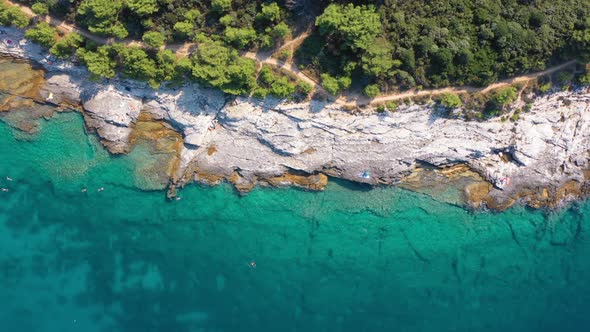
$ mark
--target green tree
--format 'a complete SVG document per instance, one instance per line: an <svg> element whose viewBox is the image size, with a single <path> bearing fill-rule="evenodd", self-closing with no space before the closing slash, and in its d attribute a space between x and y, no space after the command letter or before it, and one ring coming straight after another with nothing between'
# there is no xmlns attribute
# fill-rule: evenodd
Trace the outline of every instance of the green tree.
<svg viewBox="0 0 590 332"><path fill-rule="evenodd" d="M352 4L343 5L337 4L330 4L319 17L318 15L315 23L322 35L329 35L337 38L343 41L345 45L351 49L367 49L373 42L381 30L381 21L373 6L356 6Z"/></svg>
<svg viewBox="0 0 590 332"><path fill-rule="evenodd" d="M462 104L461 100L457 95L450 93L445 93L440 96L439 101L442 106L448 109L454 109L462 106Z"/></svg>
<svg viewBox="0 0 590 332"><path fill-rule="evenodd" d="M196 22L201 20L202 16L201 12L198 9L194 8L189 10L184 14L184 17L187 21L192 22Z"/></svg>
<svg viewBox="0 0 590 332"><path fill-rule="evenodd" d="M149 57L145 50L138 47L125 47L119 54L124 74L131 78L148 82L153 86L157 86L157 70L155 61Z"/></svg>
<svg viewBox="0 0 590 332"><path fill-rule="evenodd" d="M10 6L4 3L5 2L0 2L0 24L8 26L13 25L21 29L26 27L30 24L30 20L28 16L24 13L18 7L14 6Z"/></svg>
<svg viewBox="0 0 590 332"><path fill-rule="evenodd" d="M340 86L338 80L330 75L326 73L322 74L321 73L322 86L326 91L333 95L337 95L340 91Z"/></svg>
<svg viewBox="0 0 590 332"><path fill-rule="evenodd" d="M541 84L538 89L540 91L538 92L545 93L552 89L552 84L551 82L548 82Z"/></svg>
<svg viewBox="0 0 590 332"><path fill-rule="evenodd" d="M395 102L391 101L387 101L385 105L388 111L392 112L396 110L398 107L398 106Z"/></svg>
<svg viewBox="0 0 590 332"><path fill-rule="evenodd" d="M56 43L56 39L57 33L56 29L51 26L45 22L41 22L36 26L27 30L25 33L25 37L45 47L50 48Z"/></svg>
<svg viewBox="0 0 590 332"><path fill-rule="evenodd" d="M31 7L32 11L37 15L47 15L49 11L49 7L48 6L46 3L38 2L36 3L34 3Z"/></svg>
<svg viewBox="0 0 590 332"><path fill-rule="evenodd" d="M505 106L511 103L516 99L517 93L517 89L513 87L507 87L505 88L501 88L496 90L493 94L491 101L493 104L501 107Z"/></svg>
<svg viewBox="0 0 590 332"><path fill-rule="evenodd" d="M349 88L352 83L352 81L350 77L346 76L342 76L337 78L338 83L340 90L344 90Z"/></svg>
<svg viewBox="0 0 590 332"><path fill-rule="evenodd" d="M227 93L237 95L248 93L254 89L256 85L256 65L254 61L246 58L239 57L237 51L227 47L220 42L211 41L204 40L199 46L197 50L191 57L193 61L192 74L195 78L212 86L217 87Z"/></svg>
<svg viewBox="0 0 590 332"><path fill-rule="evenodd" d="M161 33L156 31L149 31L143 34L142 38L143 42L144 42L151 47L156 48L158 48L164 45L166 40L165 36Z"/></svg>
<svg viewBox="0 0 590 332"><path fill-rule="evenodd" d="M78 48L82 45L83 41L83 37L76 33L69 33L56 42L50 49L50 53L55 56L61 58L65 58L70 56L75 53Z"/></svg>
<svg viewBox="0 0 590 332"><path fill-rule="evenodd" d="M90 31L94 33L105 35L114 35L120 38L126 37L128 33L124 27L118 23L118 16L123 6L122 0L83 0L77 10L77 13L84 17L84 21Z"/></svg>
<svg viewBox="0 0 590 332"><path fill-rule="evenodd" d="M177 69L177 59L175 54L172 50L166 49L162 49L157 52L156 57L156 63L157 67L156 80L159 82L170 81L180 76L180 73Z"/></svg>
<svg viewBox="0 0 590 332"><path fill-rule="evenodd" d="M115 70L116 62L112 59L109 46L102 46L97 49L97 52L89 51L83 48L78 49L76 53L81 60L85 63L88 69L93 76L94 77L113 78L115 75Z"/></svg>
<svg viewBox="0 0 590 332"><path fill-rule="evenodd" d="M573 39L578 42L579 55L588 61L590 61L590 17L587 17L584 23L584 28L573 32Z"/></svg>
<svg viewBox="0 0 590 332"><path fill-rule="evenodd" d="M297 86L298 90L298 92L305 96L307 96L311 93L313 89L312 85L308 83L303 81L299 81Z"/></svg>
<svg viewBox="0 0 590 332"><path fill-rule="evenodd" d="M174 31L179 35L183 37L192 37L194 31L194 27L193 23L184 21L182 22L177 22L173 27Z"/></svg>
<svg viewBox="0 0 590 332"><path fill-rule="evenodd" d="M128 32L127 29L120 23L118 22L115 24L110 28L108 33L111 35L120 39L122 39L128 36Z"/></svg>
<svg viewBox="0 0 590 332"><path fill-rule="evenodd" d="M237 57L237 53L226 47L222 44L218 42L208 41L200 44L197 50L193 55L192 58L194 66L192 70L193 76L215 87L220 87L230 82L227 73L227 65L233 61Z"/></svg>
<svg viewBox="0 0 590 332"><path fill-rule="evenodd" d="M590 85L590 69L588 69L587 71L578 78L579 83L585 85Z"/></svg>
<svg viewBox="0 0 590 332"><path fill-rule="evenodd" d="M261 69L259 73L259 77L262 83L267 84L271 84L273 83L275 79L275 75L270 67L266 65L264 65Z"/></svg>
<svg viewBox="0 0 590 332"><path fill-rule="evenodd" d="M291 96L295 93L296 89L296 84L289 82L288 77L280 77L275 80L271 85L270 94L279 98L285 98Z"/></svg>
<svg viewBox="0 0 590 332"><path fill-rule="evenodd" d="M365 94L370 98L375 98L380 92L380 90L379 85L375 84L370 84L372 85L367 85L364 90Z"/></svg>
<svg viewBox="0 0 590 332"><path fill-rule="evenodd" d="M187 75L192 75L193 63L191 59L187 57L181 57L176 60L176 74L179 78L184 76Z"/></svg>
<svg viewBox="0 0 590 332"><path fill-rule="evenodd" d="M272 34L275 38L283 40L290 33L290 29L288 25L283 22L279 22L272 30Z"/></svg>
<svg viewBox="0 0 590 332"><path fill-rule="evenodd" d="M228 75L230 80L228 84L224 84L221 88L225 93L236 95L246 94L252 91L256 86L256 64L255 60L239 57L229 65L227 69Z"/></svg>
<svg viewBox="0 0 590 332"><path fill-rule="evenodd" d="M159 10L157 0L125 0L126 6L133 12L140 16L144 16L152 14Z"/></svg>
<svg viewBox="0 0 590 332"><path fill-rule="evenodd" d="M232 9L232 0L211 0L211 5L213 10L219 12L226 12Z"/></svg>
<svg viewBox="0 0 590 332"><path fill-rule="evenodd" d="M261 8L261 12L257 15L257 17L263 19L273 22L279 21L282 15L281 10L281 9L276 2L273 2L269 4L268 5L263 3Z"/></svg>
<svg viewBox="0 0 590 332"><path fill-rule="evenodd" d="M265 49L271 49L275 44L275 39L270 36L271 35L266 34L262 34L259 38L259 44L260 48Z"/></svg>
<svg viewBox="0 0 590 332"><path fill-rule="evenodd" d="M229 14L226 14L219 19L219 23L224 26L226 27L231 25L234 21L234 17Z"/></svg>
<svg viewBox="0 0 590 332"><path fill-rule="evenodd" d="M256 31L251 28L241 28L227 27L224 33L226 42L236 45L238 48L243 49L252 43L257 38Z"/></svg>
<svg viewBox="0 0 590 332"><path fill-rule="evenodd" d="M290 82L288 78L284 76L280 77L273 72L271 68L267 66L263 66L260 71L259 76L260 80L263 85L262 89L267 93L280 98L285 98L294 94L298 87L293 83ZM261 91L257 92L260 96Z"/></svg>
<svg viewBox="0 0 590 332"><path fill-rule="evenodd" d="M405 70L414 70L416 66L415 54L413 50L411 49L400 49L399 52L399 56Z"/></svg>
<svg viewBox="0 0 590 332"><path fill-rule="evenodd" d="M394 60L392 56L393 48L387 40L379 38L367 48L365 53L361 56L361 64L364 72L368 75L378 77L384 76L389 70L395 67L399 67L402 63L398 60Z"/></svg>

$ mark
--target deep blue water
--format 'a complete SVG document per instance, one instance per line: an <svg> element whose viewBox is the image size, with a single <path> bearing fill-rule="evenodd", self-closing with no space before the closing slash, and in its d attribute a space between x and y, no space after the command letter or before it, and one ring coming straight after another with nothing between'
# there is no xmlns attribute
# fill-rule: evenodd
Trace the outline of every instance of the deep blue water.
<svg viewBox="0 0 590 332"><path fill-rule="evenodd" d="M181 201L167 202L162 191L142 191L137 188L152 180L140 171L150 156L140 149L127 156L111 157L93 137L85 135L80 115L68 112L43 123L39 135L27 138L0 122L0 186L9 190L0 194L0 331L78 332L83 331L187 331L590 331L590 202L583 202L554 213L515 207L503 213L475 213L397 188L359 189L333 181L325 192L313 193L290 189L257 189L242 198L225 184L214 188L192 185L180 191Z"/></svg>

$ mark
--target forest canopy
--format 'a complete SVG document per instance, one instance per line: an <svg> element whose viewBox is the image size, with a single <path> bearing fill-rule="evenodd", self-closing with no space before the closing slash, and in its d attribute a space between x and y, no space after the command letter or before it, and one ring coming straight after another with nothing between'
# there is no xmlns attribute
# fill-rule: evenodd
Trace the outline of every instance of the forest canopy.
<svg viewBox="0 0 590 332"><path fill-rule="evenodd" d="M309 37L296 55L300 66L317 75L328 73L333 77L347 75L366 86L375 83L387 90L416 87L439 87L453 85L486 85L501 78L544 69L549 65L580 56L588 58L590 54L590 0L540 0L532 1L500 0L385 0L381 1L339 1L329 4L315 20L318 30L315 36Z"/></svg>
<svg viewBox="0 0 590 332"><path fill-rule="evenodd" d="M321 83L332 95L353 87L370 97L403 89L467 85L482 86L502 78L545 69L549 66L574 58L590 59L590 0L362 0L358 1L334 0L74 0L65 1L45 0L20 0L41 15L49 14L73 23L101 36L141 40L150 47L143 50L88 44L76 36L55 39L50 28L42 25L29 32L29 37L52 49L53 54L63 57L76 53L100 77L112 77L115 71L151 82L153 86L168 78L191 78L234 94L273 92L280 97L293 90L290 81L271 76L267 70L263 80L257 79L260 73L253 62L240 56L244 51L262 51L272 53L289 38L305 31L310 34L292 55L296 66ZM174 54L161 52L160 48L168 43L197 42L198 46L187 59L175 59ZM0 23L25 27L30 21L12 7L0 6Z"/></svg>

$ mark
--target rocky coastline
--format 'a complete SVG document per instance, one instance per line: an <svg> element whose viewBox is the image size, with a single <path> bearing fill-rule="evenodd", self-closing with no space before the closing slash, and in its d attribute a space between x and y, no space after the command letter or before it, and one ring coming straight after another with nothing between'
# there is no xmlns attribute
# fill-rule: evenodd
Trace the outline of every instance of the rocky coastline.
<svg viewBox="0 0 590 332"><path fill-rule="evenodd" d="M1 27L2 38L13 40L10 44L0 42L0 54L32 61L44 67L45 77L37 92L26 94L38 100L71 107L80 106L88 130L95 132L109 151L116 154L130 152L138 138L180 140L182 144L166 144L166 149L173 149L173 159L166 173L169 178L169 196L173 198L176 189L194 181L213 185L223 181L231 182L239 192L247 192L257 185L280 186L292 185L313 190L322 190L330 177L374 185L397 185L474 208L485 207L502 211L518 201L536 207L556 207L566 202L587 196L590 192L590 93L587 88L564 92L558 92L536 97L530 111L514 122L491 119L484 122L467 121L440 116L434 106L404 105L393 113L369 111L352 113L333 103L314 100L304 103L293 103L272 99L229 98L218 91L191 83L178 87L165 87L156 91L141 82L122 80L93 82L84 68L68 62L49 58L43 49L24 40L22 32L16 29ZM450 187L459 189L449 196L442 193Z"/></svg>

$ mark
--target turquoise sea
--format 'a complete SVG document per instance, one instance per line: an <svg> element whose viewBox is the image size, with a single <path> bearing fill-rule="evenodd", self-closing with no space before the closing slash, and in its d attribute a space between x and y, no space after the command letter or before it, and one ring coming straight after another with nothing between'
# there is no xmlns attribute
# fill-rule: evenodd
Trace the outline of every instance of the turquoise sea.
<svg viewBox="0 0 590 332"><path fill-rule="evenodd" d="M471 212L412 192L394 188L369 189L334 180L324 192L314 193L291 189L257 189L242 198L225 184L214 188L192 185L180 191L181 201L165 201L165 192L139 190L148 179L140 174L148 157L141 148L127 156L111 157L92 135L86 136L80 114L62 112L49 121L42 120L39 134L29 137L0 122L0 186L10 191L0 193L0 331L28 332L109 331L118 332L273 331L590 331L590 202L582 202L557 212L536 211L517 206L504 213Z"/></svg>

